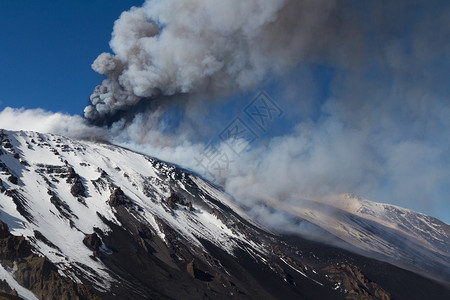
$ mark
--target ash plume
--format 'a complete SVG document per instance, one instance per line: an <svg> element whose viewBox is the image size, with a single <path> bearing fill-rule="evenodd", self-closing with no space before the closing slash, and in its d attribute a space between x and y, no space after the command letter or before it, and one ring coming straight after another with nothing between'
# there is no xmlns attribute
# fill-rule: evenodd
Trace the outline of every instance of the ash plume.
<svg viewBox="0 0 450 300"><path fill-rule="evenodd" d="M450 181L450 117L450 92L447 81L450 64L450 4L444 1L374 1L256 0L239 1L197 0L149 0L142 6L123 13L115 23L110 45L113 52L100 54L91 67L106 78L96 87L84 112L85 118L61 116L55 118L48 112L5 109L0 115L0 127L14 127L14 118L33 130L49 131L69 135L99 131L112 142L191 169L203 175L196 158L258 91L276 82L277 88L267 91L285 112L285 124L281 130L268 134L240 155L233 157L234 162L226 174L213 174L217 183L230 193L261 222L281 230L286 227L282 214L277 215L264 207L275 207L281 204L294 205L301 199L320 199L346 193L355 193L370 200L396 204L438 216L447 209ZM231 101L233 108L222 112L223 105ZM226 150L226 143L219 143L217 149Z"/></svg>
<svg viewBox="0 0 450 300"><path fill-rule="evenodd" d="M280 73L306 59L321 59L335 55L329 49L339 47L342 53L352 49L354 60L358 59L358 46L355 42L359 33L356 25L351 33L341 32L342 26L340 18L342 6L338 1L250 0L245 2L210 0L199 1L189 0L180 1L170 0L166 1L148 1L142 6L123 13L115 23L110 44L113 54L101 53L91 66L97 72L106 76L102 84L96 87L90 98L91 104L84 111L86 118L92 122L101 124L120 111L122 114L134 106L150 103L162 95L169 96L190 93L214 99L230 93L255 88L268 74Z"/></svg>
<svg viewBox="0 0 450 300"><path fill-rule="evenodd" d="M93 69L107 77L91 96L91 105L85 109L85 116L91 123L108 125L111 138L117 143L198 170L194 157L201 152L207 142L197 136L209 137L211 120L201 121L224 96L252 90L270 78L282 78L285 92L276 97L286 109L291 126L285 133L270 137L264 145L256 145L235 160L235 164L228 174L219 178L218 183L249 207L262 201L271 204L272 200L294 202L300 197L311 199L352 192L377 201L388 201L418 209L430 209L445 200L445 193L440 192L448 182L449 168L445 153L450 142L443 132L450 128L448 120L448 92L442 71L448 69L449 48L446 9L438 11L431 6L425 8L422 18L417 21L415 9L421 1L402 1L394 3L370 1L361 6L355 1L265 1L255 0L236 3L231 1L147 1L143 6L123 13L115 23L111 44L112 54L102 53L93 64ZM325 65L333 71L326 98L318 100L321 87L313 80L308 65ZM173 106L182 107L182 123L168 131L174 119L167 113ZM438 67L438 60L445 62Z"/></svg>
<svg viewBox="0 0 450 300"><path fill-rule="evenodd" d="M217 173L218 183L258 215L257 203L275 205L280 201L293 204L298 198L315 199L353 192L372 200L397 204L431 213L446 201L446 188L450 183L448 153L450 141L445 132L450 131L448 98L450 94L444 79L449 67L449 5L425 5L420 1L318 1L262 0L236 1L149 0L142 6L123 13L115 24L110 45L113 53L102 53L93 64L93 69L107 77L91 96L91 104L85 110L85 117L93 124L107 125L111 139L116 143L201 172L194 158L202 151L210 138L223 128L226 118L220 112L208 117L214 109L234 95L254 90L276 79L284 91L273 95L285 110L289 125L284 132L266 138L264 143L252 145L251 149L235 159L235 163L226 175ZM330 70L329 81L324 88L314 71L318 65ZM279 216L263 216L264 222L280 228ZM179 109L179 115L173 115L174 108Z"/></svg>

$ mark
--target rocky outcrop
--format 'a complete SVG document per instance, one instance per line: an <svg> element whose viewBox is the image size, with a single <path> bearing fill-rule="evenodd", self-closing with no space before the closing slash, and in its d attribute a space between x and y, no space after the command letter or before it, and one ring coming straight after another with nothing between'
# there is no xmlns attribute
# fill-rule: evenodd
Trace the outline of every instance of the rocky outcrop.
<svg viewBox="0 0 450 300"><path fill-rule="evenodd" d="M36 230L34 230L34 234L35 238L39 240L48 246L56 250L61 251L60 249L49 240L40 232Z"/></svg>
<svg viewBox="0 0 450 300"><path fill-rule="evenodd" d="M16 185L18 184L18 179L15 175L11 174L10 175L8 178L8 181Z"/></svg>
<svg viewBox="0 0 450 300"><path fill-rule="evenodd" d="M75 197L85 197L85 189L81 181L76 181L71 187L71 191L70 189L71 194Z"/></svg>
<svg viewBox="0 0 450 300"><path fill-rule="evenodd" d="M211 213L217 217L222 223L226 224L226 217L216 208L212 208L211 211Z"/></svg>
<svg viewBox="0 0 450 300"><path fill-rule="evenodd" d="M17 292L16 290L11 288L6 281L7 280L0 280L0 300L23 300L23 298L19 297Z"/></svg>
<svg viewBox="0 0 450 300"><path fill-rule="evenodd" d="M64 218L71 220L73 218L71 217L76 217L72 212L69 206L68 206L66 202L62 201L55 193L50 190L48 190L48 194L51 195L50 200L50 201Z"/></svg>
<svg viewBox="0 0 450 300"><path fill-rule="evenodd" d="M0 193L4 193L6 190L6 189L3 184L3 182L0 178Z"/></svg>
<svg viewBox="0 0 450 300"><path fill-rule="evenodd" d="M187 273L193 278L195 278L195 269L194 260L193 260L187 264L186 269Z"/></svg>
<svg viewBox="0 0 450 300"><path fill-rule="evenodd" d="M23 196L18 190L14 189L10 189L5 192L6 195L11 198L16 206L17 211L28 221L31 222L34 220L33 216L30 214L28 210L29 208L27 200Z"/></svg>
<svg viewBox="0 0 450 300"><path fill-rule="evenodd" d="M3 147L6 149L12 149L13 147L9 140L7 139L6 138L3 142Z"/></svg>
<svg viewBox="0 0 450 300"><path fill-rule="evenodd" d="M86 234L85 238L83 239L83 243L91 250L93 251L95 257L99 257L100 256L100 252L99 251L102 244L102 242L98 235L95 232L91 234Z"/></svg>
<svg viewBox="0 0 450 300"><path fill-rule="evenodd" d="M172 187L169 187L170 195L166 200L167 206L172 210L177 208L177 204L179 204L185 206L187 210L192 211L194 211L194 209L191 201L187 201L182 197L174 191Z"/></svg>
<svg viewBox="0 0 450 300"><path fill-rule="evenodd" d="M6 293L7 294L11 294L11 293L13 290L6 281L7 280L0 280L0 292ZM1 300L1 296L0 294L0 298Z"/></svg>
<svg viewBox="0 0 450 300"><path fill-rule="evenodd" d="M22 237L17 237L10 234L8 227L6 224L0 221L0 226L1 230L0 237L1 235L0 242L0 257L4 260L9 260L13 261L17 258L21 257L25 257L31 255L32 253L25 238L21 236Z"/></svg>
<svg viewBox="0 0 450 300"><path fill-rule="evenodd" d="M104 179L100 177L99 178L95 180L91 180L91 182L93 185L96 191L100 194L107 190L108 185L105 179Z"/></svg>
<svg viewBox="0 0 450 300"><path fill-rule="evenodd" d="M174 192L174 191L171 186L170 189L170 195L167 199L166 201L168 206L172 209L175 209L177 206L177 204L183 204L183 202L180 196Z"/></svg>
<svg viewBox="0 0 450 300"><path fill-rule="evenodd" d="M126 205L131 204L131 202L126 196L120 187L114 187L109 200L109 204L114 207Z"/></svg>
<svg viewBox="0 0 450 300"><path fill-rule="evenodd" d="M212 281L213 277L213 276L206 272L198 268L196 264L194 259L187 264L186 269L187 272L192 278L197 279L201 281L209 282Z"/></svg>
<svg viewBox="0 0 450 300"><path fill-rule="evenodd" d="M39 299L62 299L66 300L75 299L91 299L94 295L92 291L87 287L81 284L77 284L66 277L59 275L57 268L46 258L33 255L25 260L17 264L17 270L15 273L16 279L19 283L32 291Z"/></svg>
<svg viewBox="0 0 450 300"><path fill-rule="evenodd" d="M377 284L365 276L360 269L344 264L339 265L333 265L324 269L327 271L329 280L336 284L336 289L341 288L345 293L347 299L364 299L373 300L377 299L386 300L391 300L391 295Z"/></svg>
<svg viewBox="0 0 450 300"><path fill-rule="evenodd" d="M268 261L269 266L278 276L291 285L296 286L296 282L295 282L290 274L285 271L283 267L279 266L281 265L274 261Z"/></svg>
<svg viewBox="0 0 450 300"><path fill-rule="evenodd" d="M194 212L194 209L191 201L189 201L187 205L187 209L192 212L193 210Z"/></svg>
<svg viewBox="0 0 450 300"><path fill-rule="evenodd" d="M67 177L66 182L72 185L71 188L71 194L75 197L86 197L85 190L85 188L82 182L81 178L75 171L72 167L68 167L68 173Z"/></svg>
<svg viewBox="0 0 450 300"><path fill-rule="evenodd" d="M8 225L0 220L0 239L4 239L10 236L10 234Z"/></svg>
<svg viewBox="0 0 450 300"><path fill-rule="evenodd" d="M30 290L40 299L60 299L67 300L74 299L83 300L92 299L96 297L92 289L84 285L76 283L66 277L60 275L55 265L46 258L38 256L32 252L31 246L25 238L12 235L9 231L8 225L0 220L0 256L2 260L2 264L11 267L14 265L16 269L14 276L18 283Z"/></svg>

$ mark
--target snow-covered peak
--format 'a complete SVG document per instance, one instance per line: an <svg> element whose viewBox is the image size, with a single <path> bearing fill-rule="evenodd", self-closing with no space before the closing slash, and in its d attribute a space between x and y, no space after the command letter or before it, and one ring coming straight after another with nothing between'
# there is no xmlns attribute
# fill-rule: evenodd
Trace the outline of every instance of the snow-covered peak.
<svg viewBox="0 0 450 300"><path fill-rule="evenodd" d="M240 229L239 217L224 217L223 209L231 205L239 212L237 205L233 205L230 197L194 175L152 158L109 144L75 140L51 134L42 134L34 132L17 132L1 131L0 136L0 181L4 191L0 195L0 218L9 225L11 233L27 237L38 252L48 258L64 272L78 281L80 272L96 281L100 288L107 289L112 280L102 262L91 260L92 252L82 243L86 236L98 230L107 234L110 230L110 224L122 225L117 213L123 207L127 207L135 219L146 226L168 244L166 225L187 241L199 248L203 247L199 239L205 239L215 245L232 253L235 248L245 245L257 252L267 251Z"/></svg>
<svg viewBox="0 0 450 300"><path fill-rule="evenodd" d="M377 223L381 226L395 230L400 234L404 235L410 240L423 245L445 256L450 257L450 225L437 219L415 211L390 204L373 202L353 194L345 194L334 198L333 201L328 202L335 207L344 211L360 217Z"/></svg>
<svg viewBox="0 0 450 300"><path fill-rule="evenodd" d="M352 251L394 263L403 267L427 273L432 277L443 275L450 281L450 225L427 215L393 205L373 202L353 194L344 194L339 196L310 200L300 200L296 203L282 203L278 205L285 213L313 224L335 237L338 241L331 241ZM324 237L318 236L314 239L330 241L329 234ZM346 245L342 245L342 240Z"/></svg>

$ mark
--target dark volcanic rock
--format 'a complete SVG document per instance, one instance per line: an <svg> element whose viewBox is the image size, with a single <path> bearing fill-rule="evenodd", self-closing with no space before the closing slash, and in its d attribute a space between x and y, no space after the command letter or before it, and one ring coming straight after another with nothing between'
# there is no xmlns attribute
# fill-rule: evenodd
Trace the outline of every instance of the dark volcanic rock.
<svg viewBox="0 0 450 300"><path fill-rule="evenodd" d="M11 174L8 178L8 180L12 183L16 185L18 184L18 179L15 175Z"/></svg>
<svg viewBox="0 0 450 300"><path fill-rule="evenodd" d="M61 215L70 220L74 215L68 204L61 200L55 193L50 190L48 190L48 194L51 195L50 200L50 201L60 213Z"/></svg>
<svg viewBox="0 0 450 300"><path fill-rule="evenodd" d="M85 197L85 188L81 181L79 181L77 180L71 187L71 194L75 197Z"/></svg>
<svg viewBox="0 0 450 300"><path fill-rule="evenodd" d="M16 290L11 288L7 282L6 280L0 280L0 299L3 300L14 300L18 299L22 300L22 298L19 298Z"/></svg>
<svg viewBox="0 0 450 300"><path fill-rule="evenodd" d="M12 290L8 283L7 284L6 280L0 280L0 291L2 291L6 293L10 293Z"/></svg>
<svg viewBox="0 0 450 300"><path fill-rule="evenodd" d="M170 189L170 195L167 199L167 204L171 209L175 209L177 206L177 204L183 204L183 201L179 195L175 193L171 186Z"/></svg>
<svg viewBox="0 0 450 300"><path fill-rule="evenodd" d="M10 236L9 229L8 225L0 220L0 239L2 239L6 238Z"/></svg>
<svg viewBox="0 0 450 300"><path fill-rule="evenodd" d="M18 264L18 269L15 273L16 280L23 285L31 290L39 299L63 299L67 300L74 299L92 299L94 296L93 291L84 285L75 283L68 278L60 275L55 265L52 264L47 258L43 257L31 256L24 262Z"/></svg>
<svg viewBox="0 0 450 300"><path fill-rule="evenodd" d="M195 278L195 269L194 260L191 261L191 262L187 264L186 269L189 275L193 278Z"/></svg>
<svg viewBox="0 0 450 300"><path fill-rule="evenodd" d="M12 199L16 206L17 211L25 218L30 222L34 220L33 216L28 212L28 204L25 198L21 195L19 191L15 189L11 189L13 190L8 190L4 193Z"/></svg>
<svg viewBox="0 0 450 300"><path fill-rule="evenodd" d="M4 193L6 190L6 189L3 184L3 182L0 178L0 193Z"/></svg>
<svg viewBox="0 0 450 300"><path fill-rule="evenodd" d="M297 236L284 236L280 244L280 248L282 252L300 261L302 265L307 264L314 267L314 269L327 275L327 280L330 285L331 289L340 292L346 299L390 299L406 299L410 300L415 299L419 300L424 299L450 299L450 290L444 286L432 280L423 277L419 275L384 262L369 258L327 245L315 241L307 240ZM315 273L307 273L312 269L308 267L308 271L304 272L309 276L313 276ZM302 286L296 278L297 286ZM319 280L326 286L328 282ZM288 249L293 246L297 248ZM298 249L302 251L297 253Z"/></svg>
<svg viewBox="0 0 450 300"><path fill-rule="evenodd" d="M24 237L17 237L10 234L9 230L8 225L0 220L0 258L3 260L13 260L18 257L25 257L30 255L31 251L30 247L28 243Z"/></svg>
<svg viewBox="0 0 450 300"><path fill-rule="evenodd" d="M138 233L141 238L146 239L150 239L154 236L153 235L151 231L148 227L141 225L139 229L138 228Z"/></svg>
<svg viewBox="0 0 450 300"><path fill-rule="evenodd" d="M122 280L117 286L112 286L115 296L107 299L135 300L140 299L267 299L276 299L264 291L260 286L256 287L254 282L246 283L248 272L244 277L240 276L246 270L242 269L237 270L231 268L239 264L235 258L224 252L221 252L231 259L226 264L230 267L229 271L239 276L235 285L229 275L213 266L196 258L194 260L194 253L201 253L202 249L192 249L190 245L182 242L182 238L170 237L174 244L180 242L177 247L167 248L157 235L145 239L150 245L155 246L154 250L150 249L150 251L141 245L142 239L139 234L138 239L130 233L135 231L135 225L136 219L132 218L129 211L119 208L117 213L122 225L120 226L105 220L106 224L113 230L107 234L101 236L103 241L114 251L109 255L105 255L102 260L109 269L121 276ZM185 251L192 251L189 260L179 260L181 248ZM149 237L149 234L142 233L143 236ZM133 288L125 288L131 284ZM192 262L189 267L187 262Z"/></svg>
<svg viewBox="0 0 450 300"><path fill-rule="evenodd" d="M187 205L187 209L190 211L193 211L194 209L192 205L192 203L190 200Z"/></svg>
<svg viewBox="0 0 450 300"><path fill-rule="evenodd" d="M110 205L114 207L128 204L132 203L129 201L120 187L115 187L113 191L110 196L109 203Z"/></svg>
<svg viewBox="0 0 450 300"><path fill-rule="evenodd" d="M339 265L333 265L326 268L325 269L328 274L329 281L335 282L339 282L342 289L346 290L349 297L354 298L362 298L370 300L378 299L389 300L392 298L391 295L377 284L369 279L362 273L360 269L343 264Z"/></svg>
<svg viewBox="0 0 450 300"><path fill-rule="evenodd" d="M13 147L9 140L7 139L5 139L4 142L4 148L8 149L12 149Z"/></svg>
<svg viewBox="0 0 450 300"><path fill-rule="evenodd" d="M95 232L91 234L86 234L85 238L83 239L83 243L91 250L94 252L94 256L97 257L99 257L99 250L102 244L102 242L98 235Z"/></svg>
<svg viewBox="0 0 450 300"><path fill-rule="evenodd" d="M84 285L75 283L68 278L60 275L55 265L44 257L39 257L32 253L32 249L30 243L23 237L15 236L10 233L7 225L0 220L0 256L2 263L11 266L15 263L17 269L13 274L18 283L32 291L39 299L63 299L68 300L72 299L87 300L96 297L92 289Z"/></svg>
<svg viewBox="0 0 450 300"><path fill-rule="evenodd" d="M78 175L72 167L69 167L69 173L66 182L72 184L72 186L70 189L70 193L75 197L86 197L86 188L85 188L81 179L80 175Z"/></svg>
<svg viewBox="0 0 450 300"><path fill-rule="evenodd" d="M75 171L72 167L68 167L68 173L67 177L66 182L72 184L71 189L71 194L75 197L86 197L85 190L85 188L82 182L81 178Z"/></svg>
<svg viewBox="0 0 450 300"><path fill-rule="evenodd" d="M48 246L55 249L59 251L62 251L59 248L46 238L43 234L36 230L34 230L34 235L36 238L37 239L41 241Z"/></svg>
<svg viewBox="0 0 450 300"><path fill-rule="evenodd" d="M195 260L193 260L187 264L186 269L189 275L193 278L203 281L208 282L212 281L213 277L208 273L203 271L196 267Z"/></svg>

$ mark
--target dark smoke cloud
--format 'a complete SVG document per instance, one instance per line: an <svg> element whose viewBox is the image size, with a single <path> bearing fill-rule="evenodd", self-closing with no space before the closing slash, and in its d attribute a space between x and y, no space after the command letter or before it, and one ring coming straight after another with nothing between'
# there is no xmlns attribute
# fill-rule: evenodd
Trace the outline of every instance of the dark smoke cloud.
<svg viewBox="0 0 450 300"><path fill-rule="evenodd" d="M352 63L359 59L360 45L357 41L362 34L351 18L342 23L341 17L344 7L338 1L288 0L208 1L187 0L181 1L167 0L169 1L147 1L142 8L134 8L122 14L115 24L110 45L114 54L104 53L99 56L92 65L94 70L107 77L91 96L91 105L85 108L85 118L96 122L143 102L149 103L161 95L172 95L189 93L207 95L212 99L221 94L254 88L270 73L280 73L306 59L324 59L335 60L335 56L345 55L345 63ZM351 58L346 55L349 51L353 52Z"/></svg>

